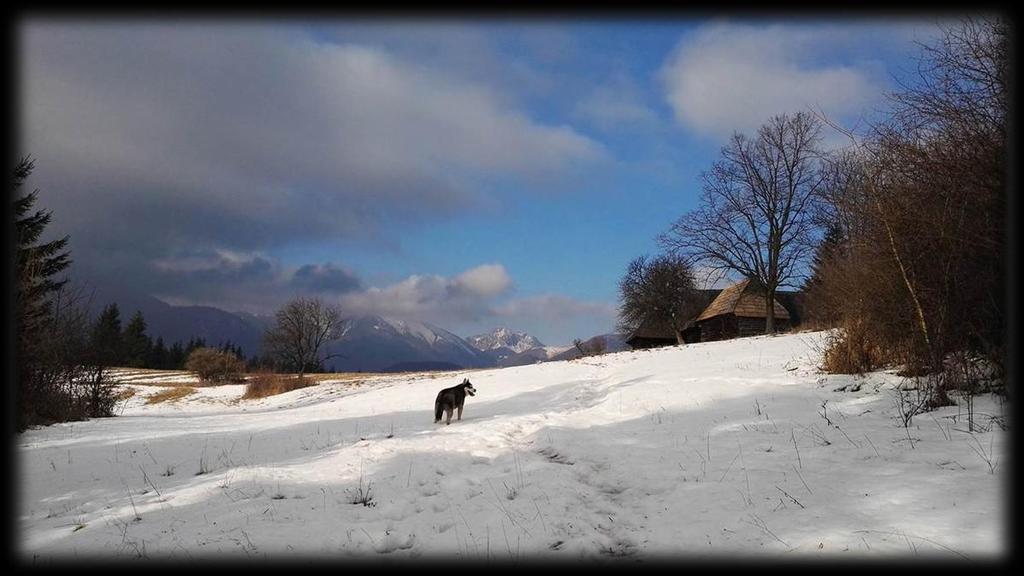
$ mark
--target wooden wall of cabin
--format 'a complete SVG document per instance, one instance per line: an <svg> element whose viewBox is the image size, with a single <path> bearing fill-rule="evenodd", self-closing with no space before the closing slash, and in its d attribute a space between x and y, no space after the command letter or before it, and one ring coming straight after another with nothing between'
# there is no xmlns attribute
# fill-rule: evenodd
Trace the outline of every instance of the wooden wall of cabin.
<svg viewBox="0 0 1024 576"><path fill-rule="evenodd" d="M734 337L737 331L736 324L736 317L730 314L726 314L710 318L699 323L700 329L700 340L703 342L721 340Z"/></svg>
<svg viewBox="0 0 1024 576"><path fill-rule="evenodd" d="M765 334L766 322L765 318L743 317L739 317L737 324L737 333L738 337L743 337L761 335ZM784 332L790 329L790 320L775 318L775 328L776 332Z"/></svg>
<svg viewBox="0 0 1024 576"><path fill-rule="evenodd" d="M730 314L726 314L710 318L699 323L700 332L699 341L703 342L760 335L765 334L765 318L740 317ZM788 331L791 327L789 320L776 318L776 332Z"/></svg>

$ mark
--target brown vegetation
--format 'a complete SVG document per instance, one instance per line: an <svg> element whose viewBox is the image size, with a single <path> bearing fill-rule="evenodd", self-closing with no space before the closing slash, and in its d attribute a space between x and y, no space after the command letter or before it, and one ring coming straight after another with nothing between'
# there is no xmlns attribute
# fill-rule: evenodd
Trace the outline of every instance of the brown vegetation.
<svg viewBox="0 0 1024 576"><path fill-rule="evenodd" d="M133 388L127 387L120 390L114 394L114 399L119 402L124 401L133 397L136 395L136 390Z"/></svg>
<svg viewBox="0 0 1024 576"><path fill-rule="evenodd" d="M198 348L190 354L186 363L186 369L193 372L203 381L217 383L225 383L240 382L244 380L245 365L236 355L213 348Z"/></svg>
<svg viewBox="0 0 1024 576"><path fill-rule="evenodd" d="M852 151L834 158L828 195L829 220L841 233L835 247L817 265L812 295L819 316L842 329L825 355L825 369L839 371L863 371L885 364L899 366L904 375L926 375L921 384L927 387L930 405L950 403L949 392L962 392L966 364L982 357L1000 379L1005 360L1006 300L1006 124L1008 57L1007 25L1000 20L966 21L948 30L935 46L925 47L919 79L892 96L894 108L889 121L874 126Z"/></svg>
<svg viewBox="0 0 1024 576"><path fill-rule="evenodd" d="M316 380L312 378L301 377L264 372L250 376L246 384L246 388L242 398L247 399L262 398L316 385Z"/></svg>
<svg viewBox="0 0 1024 576"><path fill-rule="evenodd" d="M188 386L178 386L176 387L153 394L147 397L146 404L153 404L171 401L175 401L192 394L196 392L195 388Z"/></svg>

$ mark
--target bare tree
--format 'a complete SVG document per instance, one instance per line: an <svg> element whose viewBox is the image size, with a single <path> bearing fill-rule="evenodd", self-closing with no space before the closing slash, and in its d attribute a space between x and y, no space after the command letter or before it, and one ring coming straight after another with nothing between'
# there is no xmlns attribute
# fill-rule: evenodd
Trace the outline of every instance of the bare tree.
<svg viewBox="0 0 1024 576"><path fill-rule="evenodd" d="M580 353L580 357L593 356L604 354L607 350L607 344L605 336L598 336L585 341L585 342L578 338L573 340L573 344L576 349Z"/></svg>
<svg viewBox="0 0 1024 576"><path fill-rule="evenodd" d="M721 157L703 176L702 206L678 219L658 240L662 247L687 259L690 263L719 271L733 271L759 282L766 291L766 331L772 333L775 329L773 304L776 290L784 286L796 287L798 280L805 275L807 262L813 252L818 224L813 206L817 201L826 176L818 146L821 125L813 115L802 112L795 115L775 116L760 128L753 140L738 132L721 151Z"/></svg>
<svg viewBox="0 0 1024 576"><path fill-rule="evenodd" d="M320 358L321 350L325 344L339 337L342 320L340 309L336 306L326 304L318 298L299 297L290 301L276 313L276 324L264 334L263 342L265 350L285 365L298 371L300 379L307 370L312 370L322 365L325 360L338 355L335 354Z"/></svg>
<svg viewBox="0 0 1024 576"><path fill-rule="evenodd" d="M647 321L670 327L675 335L678 343L683 344L682 331L687 320L699 312L700 305L691 268L687 261L679 256L667 254L650 260L645 256L640 256L629 263L626 273L619 283L620 301L618 330L624 334L633 332Z"/></svg>

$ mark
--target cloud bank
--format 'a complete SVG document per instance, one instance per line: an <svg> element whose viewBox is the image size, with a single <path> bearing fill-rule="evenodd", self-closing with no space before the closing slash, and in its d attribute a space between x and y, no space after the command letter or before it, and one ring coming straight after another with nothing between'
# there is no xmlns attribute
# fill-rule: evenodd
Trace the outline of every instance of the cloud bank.
<svg viewBox="0 0 1024 576"><path fill-rule="evenodd" d="M410 224L439 221L487 205L485 179L544 178L591 162L603 155L601 145L570 127L539 122L482 79L463 79L376 47L318 39L300 28L256 24L29 21L19 31L22 148L37 159L33 185L45 191L42 201L54 211L54 225L72 236L77 263L95 269L96 275L126 277L149 273L137 282L150 286L164 273L154 262L200 253L261 253L287 243L349 241L383 245L399 243L395 230ZM339 271L312 268L296 276L295 284L310 287L349 282ZM227 269L226 274L255 272Z"/></svg>
<svg viewBox="0 0 1024 576"><path fill-rule="evenodd" d="M858 55L862 47L873 42L907 43L915 28L908 24L869 27L857 26L784 24L758 25L720 22L705 25L679 42L660 71L660 79L677 123L701 135L721 140L736 131L751 133L773 115L801 111L809 108L820 109L833 118L852 118L867 112L881 100L889 82L879 61Z"/></svg>

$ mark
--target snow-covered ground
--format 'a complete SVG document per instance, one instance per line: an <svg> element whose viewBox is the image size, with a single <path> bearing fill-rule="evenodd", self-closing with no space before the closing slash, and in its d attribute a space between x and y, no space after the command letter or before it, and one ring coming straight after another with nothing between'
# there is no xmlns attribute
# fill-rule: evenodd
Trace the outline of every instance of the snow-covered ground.
<svg viewBox="0 0 1024 576"><path fill-rule="evenodd" d="M517 559L809 557L996 559L1007 553L1005 473L1008 438L1000 423L1010 409L991 395L976 399L976 420L989 431L968 433L964 408L950 407L916 417L908 431L897 422L892 387L899 379L885 372L859 377L822 375L816 369L819 332L610 354L573 361L458 373L375 376L361 384L331 382L260 400L240 400L243 386L206 387L173 403L146 404L141 393L125 402L121 416L29 430L18 438L20 553L36 561L75 558L436 558ZM479 394L467 399L463 420L447 426L432 423L436 392L469 376Z"/></svg>

